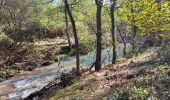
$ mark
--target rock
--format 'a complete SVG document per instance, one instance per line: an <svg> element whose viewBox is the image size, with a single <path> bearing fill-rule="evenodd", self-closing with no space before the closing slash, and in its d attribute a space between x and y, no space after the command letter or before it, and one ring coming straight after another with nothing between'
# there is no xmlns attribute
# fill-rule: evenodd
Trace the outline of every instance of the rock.
<svg viewBox="0 0 170 100"><path fill-rule="evenodd" d="M28 65L30 66L26 66L23 70L27 71L31 71L38 66L34 66Z"/></svg>
<svg viewBox="0 0 170 100"><path fill-rule="evenodd" d="M33 67L31 66L29 66L24 70L28 71L32 71L33 69Z"/></svg>
<svg viewBox="0 0 170 100"><path fill-rule="evenodd" d="M54 63L54 61L46 61L41 64L42 66L46 66L50 65Z"/></svg>
<svg viewBox="0 0 170 100"><path fill-rule="evenodd" d="M168 76L170 76L170 70L167 72Z"/></svg>

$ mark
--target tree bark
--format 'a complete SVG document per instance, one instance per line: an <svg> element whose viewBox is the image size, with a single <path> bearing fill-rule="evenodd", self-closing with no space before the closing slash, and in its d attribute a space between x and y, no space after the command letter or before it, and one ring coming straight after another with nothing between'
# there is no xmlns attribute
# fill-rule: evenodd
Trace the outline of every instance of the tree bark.
<svg viewBox="0 0 170 100"><path fill-rule="evenodd" d="M134 13L134 8L132 4L131 3L132 10L131 8L132 18L132 27L133 31L132 38L132 52L135 52L136 48L135 43L136 45L136 41L135 37L136 39L137 30L137 26L135 25L136 23Z"/></svg>
<svg viewBox="0 0 170 100"><path fill-rule="evenodd" d="M123 52L123 56L126 56L127 55L126 50L126 42L125 37L126 39L126 34L125 32L125 36L123 36L121 30L120 30L118 25L116 25L117 29L118 32L122 41L124 45Z"/></svg>
<svg viewBox="0 0 170 100"><path fill-rule="evenodd" d="M63 0L65 1L65 6L70 19L72 25L72 29L74 36L75 42L76 56L76 63L77 75L80 75L80 56L79 47L79 43L77 33L75 22L74 17L73 19L72 12L71 13L70 8L67 0Z"/></svg>
<svg viewBox="0 0 170 100"><path fill-rule="evenodd" d="M114 14L116 2L116 0L110 0L111 5L110 10L111 24L111 28L112 40L112 44L113 50L112 48L113 55L112 60L112 64L115 64L116 62L116 45L115 32L115 18Z"/></svg>
<svg viewBox="0 0 170 100"><path fill-rule="evenodd" d="M137 28L135 24L135 21L133 21L133 35L132 40L133 38L132 43L132 51L135 52L136 50L136 36Z"/></svg>
<svg viewBox="0 0 170 100"><path fill-rule="evenodd" d="M68 31L68 18L67 11L66 7L64 7L65 13L65 22L66 26L65 27L65 33L67 37L68 43L71 50L71 44L70 37Z"/></svg>
<svg viewBox="0 0 170 100"><path fill-rule="evenodd" d="M101 13L103 4L103 0L95 0L97 8L96 17L97 31L96 35L97 39L97 43L96 54L95 69L95 71L97 71L101 70L101 57L102 49L101 51L102 47L102 36L101 21Z"/></svg>

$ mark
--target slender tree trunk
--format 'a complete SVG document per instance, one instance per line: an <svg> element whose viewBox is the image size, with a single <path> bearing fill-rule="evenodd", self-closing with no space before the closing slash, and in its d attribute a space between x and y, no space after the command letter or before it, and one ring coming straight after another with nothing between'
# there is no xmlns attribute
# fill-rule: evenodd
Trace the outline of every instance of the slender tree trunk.
<svg viewBox="0 0 170 100"><path fill-rule="evenodd" d="M79 55L80 57L79 48L79 43L77 33L75 22L74 17L73 19L72 12L71 13L70 8L67 0L65 0L65 6L68 14L70 18L71 24L72 22L72 29L74 36L75 42L76 56L76 63L77 75L80 75L80 58Z"/></svg>
<svg viewBox="0 0 170 100"><path fill-rule="evenodd" d="M66 29L65 27L65 33L67 37L68 43L71 50L71 44L70 37L68 31L68 18L67 11L66 7L64 8L65 12L65 21L66 27L65 25Z"/></svg>
<svg viewBox="0 0 170 100"><path fill-rule="evenodd" d="M115 18L114 14L116 2L116 0L110 0L111 5L110 10L111 24L111 28L112 40L112 44L113 50L112 48L113 55L112 60L112 64L115 64L116 62L116 46L115 33Z"/></svg>
<svg viewBox="0 0 170 100"><path fill-rule="evenodd" d="M121 38L124 45L123 52L123 56L126 56L127 55L126 50L126 42L125 37L126 39L126 32L124 37L123 34L122 36L121 30L120 30L118 25L116 25L118 33L120 34L120 38Z"/></svg>
<svg viewBox="0 0 170 100"><path fill-rule="evenodd" d="M156 37L156 35L158 35L159 41L156 43L155 44L159 45L163 45L163 41L161 40L163 40L163 36L159 35L160 34L163 32L160 30L158 30L155 35L154 37ZM162 0L157 0L155 1L158 9L158 11L160 11L162 7L161 8L161 4ZM158 19L157 22L157 23L161 25L161 23Z"/></svg>
<svg viewBox="0 0 170 100"><path fill-rule="evenodd" d="M123 54L124 58L127 54L126 51L126 43L124 43Z"/></svg>
<svg viewBox="0 0 170 100"><path fill-rule="evenodd" d="M134 9L132 4L131 3L132 9L131 8L132 18L132 26L133 30L132 39L132 52L135 52L136 48L135 44L136 46L136 41L135 37L136 39L137 28L135 24L136 24L134 13Z"/></svg>
<svg viewBox="0 0 170 100"><path fill-rule="evenodd" d="M95 69L97 71L99 71L101 68L101 57L102 49L101 51L102 47L102 36L101 21L101 13L103 4L103 0L95 0L97 8L96 17L97 31L96 35L97 39L97 43L96 54Z"/></svg>
<svg viewBox="0 0 170 100"><path fill-rule="evenodd" d="M126 48L127 47L126 42L126 37L127 35L125 31L125 35L123 39L124 47L124 56L126 56L127 55Z"/></svg>
<svg viewBox="0 0 170 100"><path fill-rule="evenodd" d="M136 36L137 28L135 24L135 21L133 21L133 31L132 44L132 51L135 52L136 50Z"/></svg>

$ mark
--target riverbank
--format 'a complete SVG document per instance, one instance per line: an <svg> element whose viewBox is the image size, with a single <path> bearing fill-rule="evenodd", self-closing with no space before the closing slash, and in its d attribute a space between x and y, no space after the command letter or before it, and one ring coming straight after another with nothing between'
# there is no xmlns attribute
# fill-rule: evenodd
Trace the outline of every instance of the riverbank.
<svg viewBox="0 0 170 100"><path fill-rule="evenodd" d="M0 97L2 98L15 99L22 98L22 99L26 98L30 95L38 91L40 91L52 81L56 79L61 77L62 73L66 73L72 70L75 66L76 62L76 58L73 56L74 57L70 57L64 60L61 60L60 63L55 63L51 65L43 67L43 66L36 68L32 71L24 71L22 74L20 73L16 75L8 80L1 83L0 84ZM87 68L91 66L94 61L94 58L95 52L91 52L86 55L84 55L80 57L81 65L81 69ZM102 62L103 66L107 65L111 60L112 57L110 56L112 55L110 47L102 50ZM123 49L122 44L119 44L117 50L118 57L121 58L123 53ZM127 49L127 50L128 51L130 49ZM130 48L129 46L127 47ZM4 90L5 88L5 92Z"/></svg>
<svg viewBox="0 0 170 100"><path fill-rule="evenodd" d="M169 100L170 98L170 86L169 88L170 80L170 64L168 59L165 59L158 54L159 49L161 48L155 48L155 47L147 50L143 53L133 57L129 59L124 59L120 60L117 64L108 66L101 71L99 72L95 72L91 71L86 73L78 80L73 84L72 85L60 90L56 92L54 96L48 98L51 100L64 100L83 99L88 100L119 99L139 99L141 100L150 98L151 99Z"/></svg>
<svg viewBox="0 0 170 100"><path fill-rule="evenodd" d="M67 46L67 42L65 38L56 38L52 39L48 39L40 41L35 42L29 49L29 53L25 54L26 55L21 55L23 59L19 61L15 62L13 63L15 64L9 65L1 64L0 71L0 82L2 82L8 79L9 79L19 73L23 73L25 71L32 71L36 68L38 67L47 66L52 64L58 61L58 59L63 59L68 58L68 55L66 54L60 54L61 50L62 47L66 47Z"/></svg>
<svg viewBox="0 0 170 100"><path fill-rule="evenodd" d="M49 95L54 95L51 93L56 91L54 82L55 83L56 79L61 78L62 74L62 73L66 73L71 71L75 66L76 60L77 59L73 56L68 58L64 60L61 60L60 63L55 63L51 65L43 67L43 66L33 69L33 71L26 71L18 74L8 80L4 82L0 83L0 98L3 99L24 99L32 95L39 96L39 93L45 93L47 92L51 94ZM95 76L99 74L99 75L105 71L104 74L103 78L110 77L109 75L116 72L116 78L117 77L123 77L120 75L125 75L129 81L129 78L132 79L139 73L137 72L144 69L137 69L140 68L146 68L144 67L138 67L141 66L145 66L145 64L156 66L157 65L154 65L155 62L159 62L164 65L166 63L158 58L158 53L156 52L161 51L162 51L160 48L156 47L151 48L145 52L144 51L138 54L137 57L135 56L131 58L122 58L123 52L123 47L120 43L117 47L117 55L119 59L118 63L115 65L111 66L107 66L111 60L112 56L111 50L110 48L104 49L102 51L102 64L104 69L101 72L97 73L93 71L88 72L86 73L75 82L73 83L73 87L78 81L78 84L84 82L83 80L89 80L85 78ZM86 55L81 56L80 58L81 64L81 68L88 68L94 62L94 58L95 52L91 52ZM86 85L91 85L88 83L96 84L98 83L89 82L87 81ZM47 98L49 94L40 94ZM129 44L127 51L131 52L130 51L130 46ZM49 88L54 90L51 92L48 91ZM61 88L61 90L59 88L59 93L60 95L60 91L64 90L66 90ZM163 55L168 55L164 51ZM115 78L113 74L113 80L117 79ZM168 50L167 48L163 47L163 49ZM110 68L111 72L108 71L108 68ZM127 74L128 70L131 74ZM79 90L74 90L77 91L83 90L81 89ZM162 60L162 56L160 57ZM134 75L132 74L135 73ZM92 80L94 79L89 79ZM66 83L68 82L63 82ZM45 92L44 90L45 87ZM73 96L75 95L74 93Z"/></svg>

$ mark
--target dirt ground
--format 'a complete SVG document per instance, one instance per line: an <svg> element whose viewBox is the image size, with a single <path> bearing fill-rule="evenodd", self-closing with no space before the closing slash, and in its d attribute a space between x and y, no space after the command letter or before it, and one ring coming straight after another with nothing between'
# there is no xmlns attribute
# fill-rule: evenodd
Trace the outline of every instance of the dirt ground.
<svg viewBox="0 0 170 100"><path fill-rule="evenodd" d="M140 87L145 89L144 87L150 88L154 88L155 90L154 92L156 92L154 96L159 99L163 100L167 100L170 96L170 88L168 84L170 84L170 77L169 75L168 77L168 72L170 71L170 66L164 62L161 61L157 59L157 55L156 51L159 49L152 48L143 53L133 57L130 59L121 59L118 63L114 65L110 65L105 68L103 68L103 70L99 72L88 72L82 76L80 80L77 81L72 85L68 87L57 92L55 96L51 97L50 100L101 100L99 99L104 100L101 98L108 98L108 95L118 93L115 95L119 95L118 98L121 96L119 91L130 93L130 88L133 87ZM138 92L140 89L137 92L137 96L135 95L134 97L133 92L129 95L122 94L127 98L122 99L140 99L144 99L144 94ZM146 97L148 96L148 98L152 96L151 94L154 94L152 90L147 90L149 91ZM167 76L162 76L164 77L160 79L156 79L161 76L161 73L167 75ZM127 86L129 90L126 91L121 89ZM146 82L143 81L148 81ZM169 88L166 87L168 86Z"/></svg>

